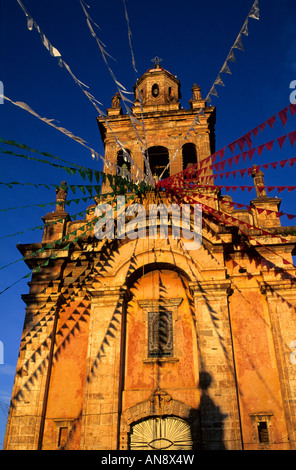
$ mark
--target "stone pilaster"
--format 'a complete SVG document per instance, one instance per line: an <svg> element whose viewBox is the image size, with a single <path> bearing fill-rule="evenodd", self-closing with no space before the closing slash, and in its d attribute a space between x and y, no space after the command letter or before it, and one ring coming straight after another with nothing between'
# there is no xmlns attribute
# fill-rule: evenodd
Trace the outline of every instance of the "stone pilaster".
<svg viewBox="0 0 296 470"><path fill-rule="evenodd" d="M113 450L118 448L118 442L119 420L121 404L121 373L123 357L122 352L122 337L124 300L127 290L123 287L110 287L88 291L92 296L90 330L88 349L87 379L86 381L84 403L82 417L81 449L86 450L98 449L103 450Z"/></svg>
<svg viewBox="0 0 296 470"><path fill-rule="evenodd" d="M238 402L237 398L235 369L233 355L232 338L228 307L228 296L230 292L230 282L226 280L213 281L192 282L190 287L194 297L197 326L198 347L200 374L199 387L201 391L200 411L202 443L203 449L214 450L224 449L231 450L242 448L240 426Z"/></svg>

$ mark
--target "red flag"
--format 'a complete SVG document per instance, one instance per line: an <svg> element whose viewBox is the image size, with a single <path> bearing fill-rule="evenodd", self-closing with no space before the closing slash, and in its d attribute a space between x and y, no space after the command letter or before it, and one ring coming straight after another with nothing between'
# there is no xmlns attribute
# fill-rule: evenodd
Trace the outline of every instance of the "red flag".
<svg viewBox="0 0 296 470"><path fill-rule="evenodd" d="M286 214L289 220L291 220L296 217L295 215L290 214Z"/></svg>
<svg viewBox="0 0 296 470"><path fill-rule="evenodd" d="M241 175L243 177L247 170L248 169L242 169L240 170L239 171L239 172Z"/></svg>
<svg viewBox="0 0 296 470"><path fill-rule="evenodd" d="M273 144L274 144L274 140L271 141L265 144L268 150L272 150Z"/></svg>
<svg viewBox="0 0 296 470"><path fill-rule="evenodd" d="M261 124L260 123L259 127L261 131L262 133L266 125L266 122L265 122Z"/></svg>
<svg viewBox="0 0 296 470"><path fill-rule="evenodd" d="M286 164L288 161L288 159L284 159L286 160L282 160L279 162L281 167L283 168Z"/></svg>
<svg viewBox="0 0 296 470"><path fill-rule="evenodd" d="M275 188L275 186L269 186L267 187L268 191L269 192L273 191Z"/></svg>
<svg viewBox="0 0 296 470"><path fill-rule="evenodd" d="M231 168L233 160L234 157L230 157L227 161L228 161L229 167Z"/></svg>
<svg viewBox="0 0 296 470"><path fill-rule="evenodd" d="M213 165L214 168L218 171L219 171L220 163L217 163Z"/></svg>
<svg viewBox="0 0 296 470"><path fill-rule="evenodd" d="M293 146L296 140L296 130L288 134L289 136L290 141L292 146Z"/></svg>
<svg viewBox="0 0 296 470"><path fill-rule="evenodd" d="M233 170L232 173L232 174L235 179L236 174L238 170Z"/></svg>
<svg viewBox="0 0 296 470"><path fill-rule="evenodd" d="M244 148L245 144L245 139L244 137L240 137L242 138L238 139L237 143L241 151L242 152Z"/></svg>
<svg viewBox="0 0 296 470"><path fill-rule="evenodd" d="M260 215L264 210L266 210L258 207L257 207L257 211Z"/></svg>
<svg viewBox="0 0 296 470"><path fill-rule="evenodd" d="M255 153L256 149L251 149L247 152L249 157L250 161L252 161L252 159Z"/></svg>
<svg viewBox="0 0 296 470"><path fill-rule="evenodd" d="M248 152L243 152L242 154L244 163L245 163Z"/></svg>
<svg viewBox="0 0 296 470"><path fill-rule="evenodd" d="M225 152L225 148L221 149L218 153L221 160L224 156Z"/></svg>
<svg viewBox="0 0 296 470"><path fill-rule="evenodd" d="M234 143L229 144L229 146L228 146L232 153L233 153L236 143L237 142L232 142Z"/></svg>
<svg viewBox="0 0 296 470"><path fill-rule="evenodd" d="M262 165L264 169L268 169L269 165L269 163L265 164Z"/></svg>
<svg viewBox="0 0 296 470"><path fill-rule="evenodd" d="M273 162L269 164L271 165L273 169L276 169L278 162Z"/></svg>
<svg viewBox="0 0 296 470"><path fill-rule="evenodd" d="M294 158L290 158L289 161L289 165L291 168L296 161L296 157L292 157Z"/></svg>
<svg viewBox="0 0 296 470"><path fill-rule="evenodd" d="M291 117L292 115L293 117L296 112L296 104L290 104L289 107L291 113Z"/></svg>
<svg viewBox="0 0 296 470"><path fill-rule="evenodd" d="M278 192L282 192L285 188L285 186L279 186L277 187L278 191Z"/></svg>
<svg viewBox="0 0 296 470"><path fill-rule="evenodd" d="M282 136L278 138L277 139L277 140L279 144L280 148L282 148L287 136L288 135L283 135L285 136Z"/></svg>
<svg viewBox="0 0 296 470"><path fill-rule="evenodd" d="M229 171L225 173L226 178L228 178L230 176L231 172L232 171Z"/></svg>
<svg viewBox="0 0 296 470"><path fill-rule="evenodd" d="M238 164L241 154L239 154L235 156L234 159L236 164Z"/></svg>
<svg viewBox="0 0 296 470"><path fill-rule="evenodd" d="M289 264L291 264L289 261L283 258L281 259L283 259L283 263L286 265Z"/></svg>
<svg viewBox="0 0 296 470"><path fill-rule="evenodd" d="M247 144L249 148L250 150L252 146L251 133L252 132L249 132L245 135L245 139Z"/></svg>
<svg viewBox="0 0 296 470"><path fill-rule="evenodd" d="M283 125L283 127L284 127L287 121L287 117L288 107L287 107L278 113L280 118Z"/></svg>
<svg viewBox="0 0 296 470"><path fill-rule="evenodd" d="M290 191L291 193L291 191L296 189L296 186L288 186L287 188L289 193Z"/></svg>
<svg viewBox="0 0 296 470"><path fill-rule="evenodd" d="M258 153L260 156L265 146L265 144L263 144L258 147L257 148Z"/></svg>
<svg viewBox="0 0 296 470"><path fill-rule="evenodd" d="M221 162L220 163L221 167L221 171L223 171L226 163L226 160L225 160Z"/></svg>
<svg viewBox="0 0 296 470"><path fill-rule="evenodd" d="M273 126L276 120L276 115L273 116L267 120L268 125L272 128L273 128Z"/></svg>
<svg viewBox="0 0 296 470"><path fill-rule="evenodd" d="M257 137L259 130L259 128L257 127L252 130L252 131L255 137Z"/></svg>

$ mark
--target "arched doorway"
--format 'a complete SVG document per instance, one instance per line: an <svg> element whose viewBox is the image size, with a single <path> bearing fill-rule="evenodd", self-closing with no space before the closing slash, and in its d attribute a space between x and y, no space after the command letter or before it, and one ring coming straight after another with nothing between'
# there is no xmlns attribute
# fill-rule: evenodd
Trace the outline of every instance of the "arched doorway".
<svg viewBox="0 0 296 470"><path fill-rule="evenodd" d="M191 450L193 445L191 430L189 423L182 419L174 416L160 417L152 417L141 421L131 426L131 432L129 438L129 450Z"/></svg>
<svg viewBox="0 0 296 470"><path fill-rule="evenodd" d="M169 153L167 148L162 146L153 146L148 149L148 155L150 167L153 177L158 181L161 175L163 179L170 176L169 166L166 170L166 168L169 163ZM164 170L164 174L162 175L163 172Z"/></svg>
<svg viewBox="0 0 296 470"><path fill-rule="evenodd" d="M182 153L183 169L184 170L193 164L197 163L197 155L196 148L195 144L191 143L187 143L183 145L182 149Z"/></svg>

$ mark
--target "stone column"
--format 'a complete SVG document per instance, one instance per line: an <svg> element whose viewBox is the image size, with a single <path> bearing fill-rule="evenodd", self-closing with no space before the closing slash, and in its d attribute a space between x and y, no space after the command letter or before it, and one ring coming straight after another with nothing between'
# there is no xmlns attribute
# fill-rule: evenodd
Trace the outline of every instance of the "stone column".
<svg viewBox="0 0 296 470"><path fill-rule="evenodd" d="M121 380L123 363L122 344L123 313L125 301L126 287L107 287L105 288L93 289L89 292L92 296L90 327L88 350L88 367L82 418L82 428L80 449L85 450L115 450L118 446L119 419L121 406Z"/></svg>
<svg viewBox="0 0 296 470"><path fill-rule="evenodd" d="M228 296L230 292L230 282L226 280L214 280L191 283L190 287L194 297L196 314L200 375L199 388L201 389L200 412L202 443L202 448L206 450L220 450L225 449L230 450L241 449L242 445L234 361L233 356L232 337L228 306Z"/></svg>

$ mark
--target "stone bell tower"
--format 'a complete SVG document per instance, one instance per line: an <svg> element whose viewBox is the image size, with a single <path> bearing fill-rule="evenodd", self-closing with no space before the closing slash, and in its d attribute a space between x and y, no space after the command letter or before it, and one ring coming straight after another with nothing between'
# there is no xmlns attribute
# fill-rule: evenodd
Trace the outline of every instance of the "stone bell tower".
<svg viewBox="0 0 296 470"><path fill-rule="evenodd" d="M132 173L135 178L138 170L145 172L145 160L143 156L143 151L147 153L152 174L157 179L163 172L163 177L170 176L182 171L190 164L200 162L215 152L215 136L214 132L215 120L215 108L206 106L205 101L201 97L200 87L195 84L192 89L193 95L190 101L190 108L186 110L181 107L180 100L181 96L180 83L177 77L160 66L159 61L156 60L155 66L147 70L134 86L135 99L132 108L132 117L125 113L121 106L119 94L115 95L112 101L112 107L107 110L108 116L108 126L103 118L98 118L98 123L105 149L105 156L111 162L120 166L125 165ZM187 135L197 113L203 107L204 115L200 117L200 124L193 126L191 134ZM117 139L119 140L126 151L131 155L135 165L128 164L124 159L123 150L118 144ZM104 172L110 172L110 168L105 167ZM167 168L169 161L171 165Z"/></svg>
<svg viewBox="0 0 296 470"><path fill-rule="evenodd" d="M246 209L235 209L230 196L223 196L218 188L196 183L195 189L179 186L181 197L177 202L191 205L203 204L200 247L190 250L185 247L188 231L182 219L178 223L180 237L173 237L172 217L167 219L167 237L140 236L97 239L95 235L95 204L87 208L84 220L73 220L65 210L67 189L65 181L57 192L57 209L44 217L44 233L41 243L18 245L19 249L33 272L28 293L22 296L27 307L5 440L4 449L127 450L224 450L295 449L296 410L295 335L296 283L292 257L296 244L295 227L282 227L277 215L281 201L266 196L263 174L254 168L253 177L257 196ZM155 180L177 174L192 164L200 164L215 151L215 107L207 107L198 84L193 85L189 108L183 109L180 103L180 81L156 62L135 84L132 114L125 111L120 95L114 95L106 118L97 118L106 156L105 173L129 172L135 182L141 179L140 172L146 172L144 159L148 159ZM144 221L148 218L150 204L172 206L173 194L156 188L143 194L132 193L125 209L144 208ZM118 222L116 202L112 195L100 194L95 198L96 204L108 201ZM192 127L192 122L202 107L199 124ZM125 157L128 152L133 162Z"/></svg>

